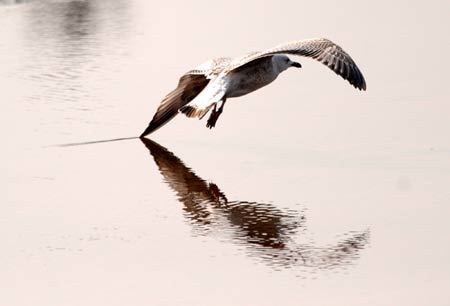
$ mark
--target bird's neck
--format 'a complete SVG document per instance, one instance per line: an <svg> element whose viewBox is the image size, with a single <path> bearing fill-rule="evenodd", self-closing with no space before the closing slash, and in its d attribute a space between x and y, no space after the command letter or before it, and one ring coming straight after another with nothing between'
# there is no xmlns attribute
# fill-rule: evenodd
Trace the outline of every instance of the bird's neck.
<svg viewBox="0 0 450 306"><path fill-rule="evenodd" d="M287 67L275 57L272 57L272 69L274 74L278 75L287 69L289 67Z"/></svg>

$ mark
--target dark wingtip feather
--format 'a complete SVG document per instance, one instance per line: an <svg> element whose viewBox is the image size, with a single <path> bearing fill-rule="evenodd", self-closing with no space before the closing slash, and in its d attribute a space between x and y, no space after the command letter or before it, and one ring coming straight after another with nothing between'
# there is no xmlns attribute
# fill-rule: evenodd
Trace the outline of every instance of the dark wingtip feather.
<svg viewBox="0 0 450 306"><path fill-rule="evenodd" d="M149 125L140 136L140 138L143 138L151 133L155 130L156 130L156 127L150 123Z"/></svg>
<svg viewBox="0 0 450 306"><path fill-rule="evenodd" d="M177 115L177 111L178 110L174 109L173 110L164 112L165 113L156 113L152 120L149 124L148 126L140 136L140 138L142 138L152 133L160 128Z"/></svg>
<svg viewBox="0 0 450 306"><path fill-rule="evenodd" d="M168 122L178 114L176 107L171 108L173 109L168 109L163 112L157 112L148 126L145 130L140 136L140 138L142 138L151 133L157 130L167 123Z"/></svg>
<svg viewBox="0 0 450 306"><path fill-rule="evenodd" d="M356 66L356 80L355 80L353 85L358 89L362 91L365 91L367 87L366 88L366 83L364 77L358 68Z"/></svg>
<svg viewBox="0 0 450 306"><path fill-rule="evenodd" d="M345 79L353 86L357 89L363 91L367 90L366 89L366 83L364 77L358 67L353 63L350 67L349 71L345 73L345 74L340 71L334 70L338 75Z"/></svg>
<svg viewBox="0 0 450 306"><path fill-rule="evenodd" d="M365 80L363 76L361 74L362 79L362 83L360 87L360 90L365 91L366 91L367 88Z"/></svg>

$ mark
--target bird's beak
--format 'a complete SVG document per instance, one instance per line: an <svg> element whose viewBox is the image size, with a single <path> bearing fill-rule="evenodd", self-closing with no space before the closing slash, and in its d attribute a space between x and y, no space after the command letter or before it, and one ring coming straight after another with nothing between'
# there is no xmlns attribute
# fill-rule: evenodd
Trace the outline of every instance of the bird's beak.
<svg viewBox="0 0 450 306"><path fill-rule="evenodd" d="M291 66L293 67L300 68L302 67L300 63L296 62L292 62Z"/></svg>

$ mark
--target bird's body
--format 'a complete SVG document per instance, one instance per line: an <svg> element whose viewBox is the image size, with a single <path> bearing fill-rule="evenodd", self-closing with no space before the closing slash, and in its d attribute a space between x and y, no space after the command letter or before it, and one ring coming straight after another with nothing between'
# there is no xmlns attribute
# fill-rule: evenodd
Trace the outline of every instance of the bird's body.
<svg viewBox="0 0 450 306"><path fill-rule="evenodd" d="M212 107L213 109L207 123L208 128L214 127L218 118L222 112L225 101L229 98L239 97L248 94L269 84L275 80L281 72L291 67L302 67L299 63L291 61L286 54L300 55L310 57L319 61L326 65L357 88L364 91L366 87L364 78L358 68L349 55L338 46L327 39L312 39L282 44L262 52L253 52L233 60L229 58L220 58L208 61L202 64L195 69L188 72L181 77L177 88L164 98L152 120L146 130L142 133L141 137L148 135L166 123L180 112L189 117L203 118ZM216 105L222 101L221 107L217 110Z"/></svg>
<svg viewBox="0 0 450 306"><path fill-rule="evenodd" d="M261 88L273 82L278 76L279 72L273 62L273 57L263 58L253 65L245 66L241 69L226 74L227 79L226 81L227 85L226 96L230 98L242 96Z"/></svg>

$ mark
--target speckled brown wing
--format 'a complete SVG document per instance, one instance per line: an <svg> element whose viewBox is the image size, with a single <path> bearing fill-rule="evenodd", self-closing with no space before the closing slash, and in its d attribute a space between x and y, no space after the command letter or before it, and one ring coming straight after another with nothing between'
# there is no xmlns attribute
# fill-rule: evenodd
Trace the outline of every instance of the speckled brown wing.
<svg viewBox="0 0 450 306"><path fill-rule="evenodd" d="M233 60L224 72L230 72L238 68L248 64L258 59L265 57L272 56L276 54L289 54L308 57L312 58L322 63L346 80L357 89L366 90L366 82L361 72L349 54L345 52L342 48L331 41L323 38L313 39L289 42L281 44L265 51L248 54L240 58Z"/></svg>
<svg viewBox="0 0 450 306"><path fill-rule="evenodd" d="M203 74L195 74L187 73L180 78L177 88L171 92L163 99L150 123L140 137L143 137L153 132L165 124L178 114L178 110L196 97L206 86L210 80Z"/></svg>
<svg viewBox="0 0 450 306"><path fill-rule="evenodd" d="M210 80L217 76L229 63L232 60L228 58L218 58L206 62L195 69L188 72L181 77L177 87L164 98L160 104L153 118L145 130L141 135L141 138L153 132L161 127L175 117L178 113L179 109L187 104L191 101L206 87Z"/></svg>

